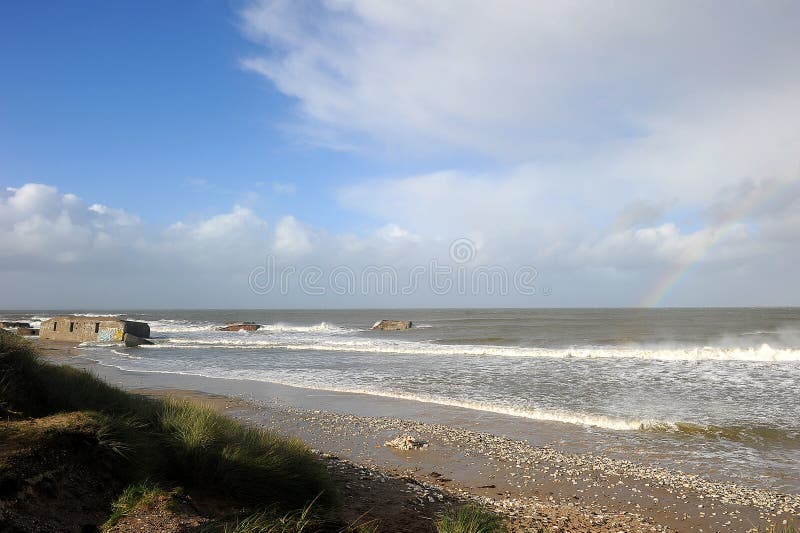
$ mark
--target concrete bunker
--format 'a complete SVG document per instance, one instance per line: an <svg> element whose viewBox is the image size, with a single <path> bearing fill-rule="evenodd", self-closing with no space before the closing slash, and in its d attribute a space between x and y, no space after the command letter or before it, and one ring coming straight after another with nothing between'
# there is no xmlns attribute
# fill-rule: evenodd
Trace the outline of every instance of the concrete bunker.
<svg viewBox="0 0 800 533"><path fill-rule="evenodd" d="M109 317L61 315L49 319L42 322L40 328L40 338L48 340L85 342L89 341L110 342L124 342L126 334L145 339L151 337L148 323L120 319Z"/></svg>

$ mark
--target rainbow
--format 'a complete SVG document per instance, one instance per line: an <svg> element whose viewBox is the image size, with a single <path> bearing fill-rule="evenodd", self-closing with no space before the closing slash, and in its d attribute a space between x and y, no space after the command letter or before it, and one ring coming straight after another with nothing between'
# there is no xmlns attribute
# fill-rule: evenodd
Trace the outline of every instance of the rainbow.
<svg viewBox="0 0 800 533"><path fill-rule="evenodd" d="M786 191L800 186L800 180L780 181L776 180L765 182L711 227L700 232L692 240L667 270L654 284L639 301L637 307L657 307L665 296L694 265L707 255L713 246L741 225L741 223L761 208L779 197Z"/></svg>

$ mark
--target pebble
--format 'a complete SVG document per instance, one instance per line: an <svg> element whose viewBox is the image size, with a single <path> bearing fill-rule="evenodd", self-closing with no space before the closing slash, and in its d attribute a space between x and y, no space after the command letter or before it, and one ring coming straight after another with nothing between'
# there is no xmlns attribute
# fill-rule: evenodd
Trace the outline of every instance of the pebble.
<svg viewBox="0 0 800 533"><path fill-rule="evenodd" d="M393 433L399 436L383 444L402 450L423 449L431 443L454 446L466 457L479 458L492 471L500 471L496 465L502 462L519 471L509 473L509 480L519 475L521 484L532 482L536 471L547 473L551 483L564 481L576 486L578 480L588 485L602 488L609 500L616 500L617 491L625 487L622 479L639 482L650 490L659 489L683 501L688 501L689 495L705 502L697 505L698 509L719 504L753 507L773 516L777 513L800 515L800 495L782 493L768 489L748 487L726 481L719 481L680 471L610 457L600 454L568 454L560 452L549 446L538 447L501 436L437 424L430 424L388 417L365 417L347 414L327 413L313 413L291 407L279 408L296 420L313 420L314 426L331 435L348 435L369 437ZM491 507L544 520L543 504L506 497L501 499L474 496L454 486L447 491L481 502ZM593 520L611 527L617 518L604 517L611 511L598 507L598 517L586 512ZM437 491L419 495L426 501L440 500ZM450 481L437 472L431 472L428 476L441 482ZM634 486L629 491L634 496L643 497L648 496ZM648 531L668 531L663 526L651 524ZM650 496L650 500L658 507L660 498ZM636 517L635 513L619 512L619 515ZM548 506L558 505L550 495ZM494 483L488 483L483 488L495 488ZM733 522L729 521L723 525L728 526Z"/></svg>

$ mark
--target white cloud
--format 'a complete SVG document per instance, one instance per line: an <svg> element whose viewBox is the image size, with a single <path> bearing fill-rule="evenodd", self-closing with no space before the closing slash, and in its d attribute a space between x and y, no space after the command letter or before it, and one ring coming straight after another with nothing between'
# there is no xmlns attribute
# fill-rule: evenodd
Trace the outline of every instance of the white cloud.
<svg viewBox="0 0 800 533"><path fill-rule="evenodd" d="M390 243L399 242L420 242L421 238L417 235L393 223L389 223L381 227L376 230L376 235L382 239Z"/></svg>
<svg viewBox="0 0 800 533"><path fill-rule="evenodd" d="M6 292L7 299L16 292L19 303L35 296L46 306L56 306L52 298L71 293L78 300L92 297L109 305L138 301L138 305L259 305L258 297L248 290L248 274L272 253L281 265L362 268L366 265L388 265L403 270L435 260L447 264L452 240L466 236L476 245L474 264L498 264L510 269L531 264L540 271L538 281L553 288L553 297L532 302L539 305L632 305L663 272L696 264L699 277L687 279L688 287L703 281L711 294L737 295L724 290L727 283L746 284L751 298L766 302L786 302L781 298L800 297L796 284L786 285L784 267L800 261L800 188L793 182L748 181L722 193L699 225L679 221L667 210L646 204L634 206L633 224L615 224L630 214L609 209L605 219L597 219L569 204L569 195L549 196L552 190L527 174L526 166L497 177L449 172L353 185L340 192L343 203L386 221L360 234L342 234L311 226L290 215L277 219L273 225L252 209L236 205L229 212L174 223L166 229L151 228L127 212L101 204L86 205L82 199L36 183L9 190L0 199L0 271L22 281ZM532 304L531 300L470 301L436 298L422 292L402 301L404 305ZM293 293L280 301L282 305L325 305ZM685 304L709 303L689 292L674 302Z"/></svg>
<svg viewBox="0 0 800 533"><path fill-rule="evenodd" d="M268 78L283 92L297 98L308 117L343 128L391 138L421 135L425 141L436 140L490 153L528 151L536 145L558 146L561 141L625 138L661 120L652 110L672 111L688 102L723 102L744 88L770 89L782 82L795 83L800 70L795 59L800 8L792 4L757 5L738 1L721 6L693 3L644 3L626 0L613 6L597 3L504 1L487 6L485 2L379 2L364 0L308 3L264 0L251 2L242 12L244 32L270 49L268 53L243 59L243 66Z"/></svg>
<svg viewBox="0 0 800 533"><path fill-rule="evenodd" d="M87 257L100 252L107 246L108 232L121 232L123 228L137 224L137 219L120 210L108 210L98 206L87 207L81 199L72 194L60 194L55 187L40 184L30 183L18 188L7 188L5 197L0 197L0 255L8 266L17 268L24 266L35 269L47 263L67 264L81 262Z"/></svg>
<svg viewBox="0 0 800 533"><path fill-rule="evenodd" d="M312 250L311 233L309 229L292 216L285 216L279 220L276 225L274 239L274 251L280 255L296 256L307 254Z"/></svg>
<svg viewBox="0 0 800 533"><path fill-rule="evenodd" d="M112 224L122 226L135 226L141 224L141 220L138 216L130 214L121 209L111 208L102 204L97 203L90 206L89 210L100 215L97 220L96 224L100 227L102 227L110 221Z"/></svg>
<svg viewBox="0 0 800 533"><path fill-rule="evenodd" d="M171 272L170 276L181 275L186 278L185 283L192 278L196 278L198 283L210 276L214 276L217 287L227 286L233 276L240 276L255 264L261 261L269 240L269 223L251 209L240 205L235 205L230 212L214 215L209 217L177 222L171 225L165 231L153 233L148 244L149 254L154 257L154 268Z"/></svg>
<svg viewBox="0 0 800 533"><path fill-rule="evenodd" d="M460 237L468 237L479 244L478 257L481 261L508 265L532 263L545 271L571 272L575 279L586 276L582 271L597 269L618 274L637 271L654 278L665 268L686 263L708 263L720 272L742 263L757 264L768 249L777 257L790 257L794 246L800 245L800 232L792 232L799 222L800 184L792 180L743 183L731 191L721 190L714 209L698 208L682 215L680 210L671 209L673 202L654 203L637 201L617 207L608 194L600 191L588 201L577 188L564 184L557 186L545 181L528 167L520 167L500 175L488 176L449 172L398 179L370 181L345 187L341 190L340 199L347 208L363 211L380 220L395 221L414 231L423 242L447 242Z"/></svg>
<svg viewBox="0 0 800 533"><path fill-rule="evenodd" d="M573 182L552 180L536 166L522 165L502 172L490 173L472 173L460 171L444 171L399 178L371 180L341 187L338 194L340 203L348 209L366 213L384 224L395 224L422 238L448 241L461 237L468 237L475 241L488 239L486 253L493 249L499 258L510 252L534 256L561 240L583 233L583 238L592 238L601 225L612 218L616 210L614 194L611 190L598 189L587 199L584 187Z"/></svg>
<svg viewBox="0 0 800 533"><path fill-rule="evenodd" d="M800 65L795 56L800 43L800 5L791 3L755 4L736 0L725 4L616 2L613 6L599 3L505 1L488 5L484 2L398 2L363 0L311 2L251 1L241 13L244 34L265 47L264 53L242 59L242 66L268 79L279 91L296 98L306 122L298 131L338 131L341 144L372 142L418 155L450 150L488 155L492 159L537 167L541 179L559 184L573 182L599 189L610 189L628 203L639 196L653 204L665 198L682 202L710 202L721 186L747 179L798 179L800 144Z"/></svg>
<svg viewBox="0 0 800 533"><path fill-rule="evenodd" d="M255 214L251 209L236 205L231 212L214 216L198 223L191 227L190 233L193 238L199 241L217 241L233 239L238 239L242 237L260 233L266 229L266 223Z"/></svg>
<svg viewBox="0 0 800 533"><path fill-rule="evenodd" d="M415 174L341 185L337 197L344 208L367 214L379 228L375 234L385 251L398 246L404 231L414 236L417 255L465 235L480 244L478 256L487 261L513 262L533 261L575 286L590 286L607 276L623 283L619 293L597 291L598 297L615 299L639 290L666 269L698 265L695 273L710 285L731 281L730 272L747 273L750 293L780 294L780 281L767 280L762 273L795 261L800 237L800 64L795 57L800 44L800 5L789 3L645 3L627 0L613 4L562 2L400 2L361 0L306 2L253 0L241 12L243 32L264 50L242 59L241 64L296 100L302 119L293 131L322 137L321 144L386 150L396 157L411 156L421 165L442 155L462 161L463 168L423 170ZM378 244L362 239L346 249L371 249ZM483 171L470 170L470 162L478 159ZM719 286L708 294L725 293Z"/></svg>

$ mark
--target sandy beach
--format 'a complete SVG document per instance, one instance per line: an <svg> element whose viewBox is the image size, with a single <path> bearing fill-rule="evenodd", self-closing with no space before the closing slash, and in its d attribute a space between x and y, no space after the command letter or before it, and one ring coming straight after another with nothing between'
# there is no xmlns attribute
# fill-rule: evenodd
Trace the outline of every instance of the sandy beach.
<svg viewBox="0 0 800 533"><path fill-rule="evenodd" d="M58 362L84 368L123 388L154 395L184 397L209 403L237 420L303 439L326 459L340 481L351 517L374 516L394 521L393 531L414 531L420 522L407 520L412 513L431 521L443 507L457 501L476 500L509 516L516 530L591 531L761 531L771 525L790 524L800 511L800 496L748 487L639 462L635 452L624 458L582 453L579 446L564 439L570 432L566 424L524 422L500 415L482 416L473 411L357 394L334 393L240 380L204 378L175 374L126 372L93 363L68 346L42 346ZM425 448L402 451L384 445L388 440L408 434L427 443Z"/></svg>

